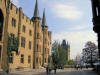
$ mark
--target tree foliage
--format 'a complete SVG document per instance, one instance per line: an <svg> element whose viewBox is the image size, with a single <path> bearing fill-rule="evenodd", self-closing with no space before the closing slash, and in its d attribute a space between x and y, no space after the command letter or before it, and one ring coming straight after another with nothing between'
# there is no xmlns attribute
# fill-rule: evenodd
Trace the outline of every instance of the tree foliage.
<svg viewBox="0 0 100 75"><path fill-rule="evenodd" d="M17 53L18 49L18 37L16 37L16 38L11 36L11 34L8 34L8 42L7 53L8 57L10 55L12 51L16 51Z"/></svg>
<svg viewBox="0 0 100 75"><path fill-rule="evenodd" d="M48 59L48 66L51 67L52 67L53 63L52 58L52 56L49 56Z"/></svg>
<svg viewBox="0 0 100 75"><path fill-rule="evenodd" d="M67 51L62 48L61 45L62 44L60 44L56 41L55 41L52 46L52 56L53 64L56 65L65 65L66 63L66 57Z"/></svg>
<svg viewBox="0 0 100 75"><path fill-rule="evenodd" d="M74 60L70 60L66 62L66 65L76 65L76 64Z"/></svg>
<svg viewBox="0 0 100 75"><path fill-rule="evenodd" d="M88 41L85 45L85 49L84 47L82 54L83 54L83 58L82 56L84 62L87 63L91 63L91 65L95 62L97 61L98 57L98 50L96 45L94 45L96 44L90 41Z"/></svg>

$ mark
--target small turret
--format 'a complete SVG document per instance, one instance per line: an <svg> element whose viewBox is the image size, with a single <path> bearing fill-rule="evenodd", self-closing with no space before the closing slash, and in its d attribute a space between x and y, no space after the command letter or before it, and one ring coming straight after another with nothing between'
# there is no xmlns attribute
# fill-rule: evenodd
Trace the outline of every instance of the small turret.
<svg viewBox="0 0 100 75"><path fill-rule="evenodd" d="M65 49L66 51L67 47L66 40L64 40L63 39L62 44L63 49Z"/></svg>
<svg viewBox="0 0 100 75"><path fill-rule="evenodd" d="M46 18L45 13L45 9L44 9L42 21L42 26L47 26Z"/></svg>
<svg viewBox="0 0 100 75"><path fill-rule="evenodd" d="M36 17L34 18L39 17L39 13L38 6L38 1L36 0L35 8L34 12L34 16L32 17Z"/></svg>

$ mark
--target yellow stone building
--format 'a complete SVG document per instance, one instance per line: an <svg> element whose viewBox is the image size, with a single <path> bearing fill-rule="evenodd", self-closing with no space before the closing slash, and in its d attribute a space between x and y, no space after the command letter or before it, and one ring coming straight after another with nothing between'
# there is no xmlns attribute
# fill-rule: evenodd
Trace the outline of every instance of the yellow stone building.
<svg viewBox="0 0 100 75"><path fill-rule="evenodd" d="M36 3L33 17L30 19L24 14L22 8L17 8L14 4L9 1L11 0L0 0L0 70L6 70L7 68L7 51L9 38L8 37L8 33L11 37L13 41L15 39L13 38L18 38L18 50L12 50L9 59L9 66L11 69L20 68L42 68L40 67L48 65L48 57L50 54L51 38L51 34L52 34L49 30L48 32L48 27L46 23L45 11L44 9L43 16L42 20L39 16L38 4L37 0L36 1Z"/></svg>

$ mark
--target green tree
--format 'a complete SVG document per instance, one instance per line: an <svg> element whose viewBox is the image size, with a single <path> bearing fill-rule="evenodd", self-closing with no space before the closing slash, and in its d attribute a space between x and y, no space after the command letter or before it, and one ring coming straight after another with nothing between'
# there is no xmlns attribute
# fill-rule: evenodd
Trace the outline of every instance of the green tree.
<svg viewBox="0 0 100 75"><path fill-rule="evenodd" d="M11 34L8 33L8 41L7 54L7 73L9 73L9 59L12 51L16 51L17 54L18 52L18 37L12 37Z"/></svg>
<svg viewBox="0 0 100 75"><path fill-rule="evenodd" d="M52 58L52 56L49 56L48 59L48 66L51 67L52 67L53 63Z"/></svg>
<svg viewBox="0 0 100 75"><path fill-rule="evenodd" d="M58 65L65 65L67 60L66 61L66 56L67 54L66 49L65 51L59 43L58 48L58 56L59 54L58 61Z"/></svg>
<svg viewBox="0 0 100 75"><path fill-rule="evenodd" d="M18 52L18 37L12 37L11 34L8 34L8 44L7 51L7 55L10 56L11 52L14 51Z"/></svg>
<svg viewBox="0 0 100 75"><path fill-rule="evenodd" d="M52 45L52 55L53 65L65 65L66 63L66 54L67 54L66 50L63 49L61 45L62 44L59 44L56 40Z"/></svg>
<svg viewBox="0 0 100 75"><path fill-rule="evenodd" d="M71 60L70 60L66 62L66 65L76 65L75 61Z"/></svg>
<svg viewBox="0 0 100 75"><path fill-rule="evenodd" d="M98 47L95 45L96 44L90 41L88 41L85 45L85 49L84 47L82 54L83 54L83 58L82 56L84 62L86 63L90 63L93 67L93 63L97 61L98 59Z"/></svg>
<svg viewBox="0 0 100 75"><path fill-rule="evenodd" d="M53 65L58 64L58 55L59 57L58 52L58 45L59 45L57 41L55 41L52 45L52 55Z"/></svg>

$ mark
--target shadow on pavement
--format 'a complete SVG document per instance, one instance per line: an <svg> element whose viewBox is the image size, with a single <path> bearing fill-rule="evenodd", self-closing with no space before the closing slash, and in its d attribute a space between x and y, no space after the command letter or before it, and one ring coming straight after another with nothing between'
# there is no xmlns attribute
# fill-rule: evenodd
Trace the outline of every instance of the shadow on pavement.
<svg viewBox="0 0 100 75"><path fill-rule="evenodd" d="M96 75L97 75L94 71L90 70L74 70L76 71L72 71L66 72L68 71L62 72L58 72L55 74L52 72L52 73L47 75ZM35 74L38 75L46 75L48 74L44 73L39 73L41 74Z"/></svg>

